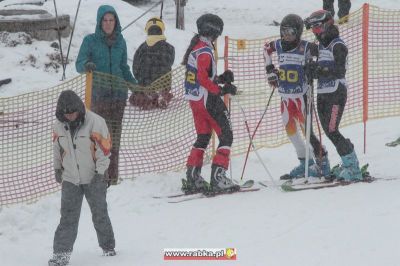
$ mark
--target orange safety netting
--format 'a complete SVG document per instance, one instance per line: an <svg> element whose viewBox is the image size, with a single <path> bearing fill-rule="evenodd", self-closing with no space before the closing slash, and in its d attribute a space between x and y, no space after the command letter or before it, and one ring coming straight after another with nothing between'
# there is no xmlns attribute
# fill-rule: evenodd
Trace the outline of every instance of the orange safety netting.
<svg viewBox="0 0 400 266"><path fill-rule="evenodd" d="M186 158L196 138L191 111L187 103L183 98L184 91L183 84L185 68L180 66L148 87L144 88L136 87L114 77L99 73L94 73L93 77L82 75L53 88L8 98L0 98L0 206L16 203L36 200L42 196L59 190L59 185L55 182L53 173L52 126L55 120L55 109L58 97L61 91L68 89L74 90L86 103L90 108L91 88L101 86L111 86L116 89L129 90L130 97L132 89L136 93L145 92L149 96L167 91L173 95L166 107L138 106L127 101L120 131L120 140L113 139L114 146L119 146L120 152L119 166L120 178L132 178L144 173L161 172L185 168ZM349 88L348 99L341 125L344 126L377 118L400 115L400 51L397 46L400 42L400 10L386 10L364 4L363 8L351 14L347 23L339 26L341 34L349 49L349 67L347 73ZM248 134L244 123L246 118L252 133L265 109L271 90L267 83L262 52L265 42L275 39L273 36L262 40L236 40L225 38L225 67L231 69L235 74L235 83L241 92L230 103L232 122L234 133L233 154L243 154L247 149L249 142ZM283 129L279 107L280 99L276 91L254 139L256 147L274 147L287 142L286 134ZM309 32L304 32L303 38L312 41L314 36ZM209 148L205 161L209 161L212 152ZM239 105L244 109L246 117L242 114Z"/></svg>
<svg viewBox="0 0 400 266"><path fill-rule="evenodd" d="M347 45L349 50L348 59L348 67L346 77L348 84L348 97L345 111L341 123L342 127L376 118L400 115L400 70L398 66L400 62L400 51L397 46L400 41L400 10L386 10L366 4L361 9L349 15L348 22L344 24L338 25L341 37ZM240 106L245 110L246 118L252 135L266 108L267 102L272 91L267 82L263 57L263 47L265 43L280 38L275 36L257 40L230 39L226 36L225 43L225 68L231 69L235 74L235 83L240 91L235 100L231 101L231 115L234 132L234 143L233 148L234 154L240 154L246 152L249 144L249 137L245 125L245 118L241 111ZM257 131L254 141L255 147L274 147L288 142L281 120L280 109L280 98L276 90L265 116ZM303 33L302 38L309 41L314 41L314 36L310 30ZM276 52L273 58L273 64L278 66ZM314 131L318 133L317 124L314 120ZM365 132L360 132L361 138Z"/></svg>

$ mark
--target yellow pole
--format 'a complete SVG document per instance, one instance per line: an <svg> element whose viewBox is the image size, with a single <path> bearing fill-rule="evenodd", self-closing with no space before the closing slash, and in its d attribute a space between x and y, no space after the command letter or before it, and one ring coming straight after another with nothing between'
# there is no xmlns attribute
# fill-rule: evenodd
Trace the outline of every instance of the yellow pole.
<svg viewBox="0 0 400 266"><path fill-rule="evenodd" d="M89 71L91 72L86 72L86 78L85 95L85 104L86 108L90 110L91 108L92 91L93 81L93 72Z"/></svg>

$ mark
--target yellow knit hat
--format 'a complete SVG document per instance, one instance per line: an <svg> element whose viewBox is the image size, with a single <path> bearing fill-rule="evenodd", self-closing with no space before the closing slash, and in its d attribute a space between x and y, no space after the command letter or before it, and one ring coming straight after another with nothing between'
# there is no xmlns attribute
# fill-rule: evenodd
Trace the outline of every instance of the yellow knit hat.
<svg viewBox="0 0 400 266"><path fill-rule="evenodd" d="M146 24L145 29L146 33L148 33L149 28L152 26L156 26L160 28L162 32L162 34L164 34L165 26L162 20L158 17L151 17Z"/></svg>

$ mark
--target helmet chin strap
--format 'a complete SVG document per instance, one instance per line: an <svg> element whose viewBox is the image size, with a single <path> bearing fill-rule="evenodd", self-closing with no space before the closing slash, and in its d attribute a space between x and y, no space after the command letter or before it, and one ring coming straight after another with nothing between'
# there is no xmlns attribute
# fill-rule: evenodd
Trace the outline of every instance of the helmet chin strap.
<svg viewBox="0 0 400 266"><path fill-rule="evenodd" d="M300 41L299 39L295 39L294 41L286 41L282 39L281 43L282 45L283 50L285 51L289 51L294 49L298 46Z"/></svg>

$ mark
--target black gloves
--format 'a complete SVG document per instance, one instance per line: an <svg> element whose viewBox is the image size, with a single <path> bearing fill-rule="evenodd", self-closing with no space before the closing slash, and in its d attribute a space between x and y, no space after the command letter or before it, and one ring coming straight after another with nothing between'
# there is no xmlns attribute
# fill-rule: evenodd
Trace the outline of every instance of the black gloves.
<svg viewBox="0 0 400 266"><path fill-rule="evenodd" d="M308 80L317 79L319 78L322 70L321 66L317 63L319 62L311 61L307 63L306 63L304 67L304 71L305 75L306 76Z"/></svg>
<svg viewBox="0 0 400 266"><path fill-rule="evenodd" d="M55 178L56 182L61 184L62 182L62 169L55 169Z"/></svg>
<svg viewBox="0 0 400 266"><path fill-rule="evenodd" d="M235 85L228 83L224 83L226 84L222 87L220 87L221 91L222 96L223 95L227 94L236 95L237 91L237 87Z"/></svg>
<svg viewBox="0 0 400 266"><path fill-rule="evenodd" d="M272 88L275 88L279 86L279 75L278 77L279 71L273 66L275 65L269 65L267 66L266 67L266 71L267 75L268 83Z"/></svg>
<svg viewBox="0 0 400 266"><path fill-rule="evenodd" d="M88 72L93 72L96 68L96 64L90 61L88 61L85 65L85 71Z"/></svg>
<svg viewBox="0 0 400 266"><path fill-rule="evenodd" d="M217 77L217 83L221 84L230 83L234 82L234 75L232 71L230 70L226 70L225 72Z"/></svg>
<svg viewBox="0 0 400 266"><path fill-rule="evenodd" d="M96 173L93 178L92 181L92 182L96 182L98 180L107 184L107 188L109 188L111 183L111 181L110 177L108 173L108 169L106 170L105 170L104 174Z"/></svg>
<svg viewBox="0 0 400 266"><path fill-rule="evenodd" d="M232 71L230 70L225 70L224 73L218 76L217 77L215 81L216 83L225 85L221 86L220 85L221 95L229 94L234 95L236 95L237 91L237 87L230 83L234 82L234 75Z"/></svg>

